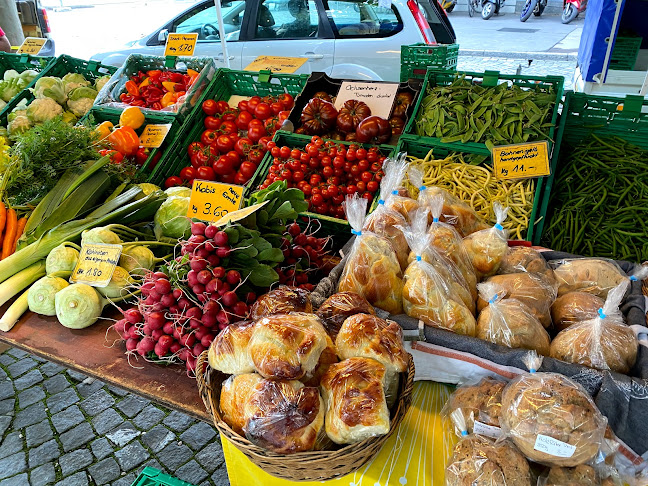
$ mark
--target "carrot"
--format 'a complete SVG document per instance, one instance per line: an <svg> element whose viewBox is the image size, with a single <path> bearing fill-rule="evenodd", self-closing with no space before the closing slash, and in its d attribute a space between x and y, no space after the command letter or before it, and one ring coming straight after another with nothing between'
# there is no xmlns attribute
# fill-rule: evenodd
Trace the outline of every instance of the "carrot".
<svg viewBox="0 0 648 486"><path fill-rule="evenodd" d="M7 215L6 207L4 203L0 201L0 234L3 231L6 223Z"/></svg>
<svg viewBox="0 0 648 486"><path fill-rule="evenodd" d="M1 258L4 259L8 257L11 253L13 247L13 243L16 237L17 227L17 216L16 211L11 207L7 212L6 226L6 230L4 235L2 247Z"/></svg>
<svg viewBox="0 0 648 486"><path fill-rule="evenodd" d="M24 231L27 221L28 218L24 217L23 217L17 221L17 229L16 236L13 243L11 254L15 253L18 241L22 235Z"/></svg>

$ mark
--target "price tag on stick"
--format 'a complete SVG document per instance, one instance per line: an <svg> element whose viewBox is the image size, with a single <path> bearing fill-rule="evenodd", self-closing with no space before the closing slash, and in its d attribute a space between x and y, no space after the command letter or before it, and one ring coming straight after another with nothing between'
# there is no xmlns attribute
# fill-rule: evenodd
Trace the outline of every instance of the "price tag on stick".
<svg viewBox="0 0 648 486"><path fill-rule="evenodd" d="M140 146L148 148L159 148L169 132L172 125L170 124L152 124L150 125L146 125L140 137Z"/></svg>
<svg viewBox="0 0 648 486"><path fill-rule="evenodd" d="M197 33L182 34L174 33L170 33L167 37L165 48L164 56L193 56L198 36Z"/></svg>
<svg viewBox="0 0 648 486"><path fill-rule="evenodd" d="M244 69L247 71L254 71L269 70L275 73L293 73L299 69L309 59L305 58L269 56L257 56L257 58Z"/></svg>
<svg viewBox="0 0 648 486"><path fill-rule="evenodd" d="M106 244L87 244L82 246L79 258L76 266L71 276L71 281L75 283L82 283L96 287L104 287L108 285L114 272L115 268L118 264L122 249L122 245Z"/></svg>
<svg viewBox="0 0 648 486"><path fill-rule="evenodd" d="M27 37L17 51L18 54L25 54L38 55L45 43L46 43L47 39L43 38L31 37Z"/></svg>
<svg viewBox="0 0 648 486"><path fill-rule="evenodd" d="M241 186L201 180L193 180L192 189L187 216L190 218L195 218L207 221L215 221L220 219L230 213L239 209L243 200L243 195L245 188Z"/></svg>
<svg viewBox="0 0 648 486"><path fill-rule="evenodd" d="M493 147L492 152L492 157L496 179L512 179L531 178L545 176L550 174L548 143L546 141Z"/></svg>

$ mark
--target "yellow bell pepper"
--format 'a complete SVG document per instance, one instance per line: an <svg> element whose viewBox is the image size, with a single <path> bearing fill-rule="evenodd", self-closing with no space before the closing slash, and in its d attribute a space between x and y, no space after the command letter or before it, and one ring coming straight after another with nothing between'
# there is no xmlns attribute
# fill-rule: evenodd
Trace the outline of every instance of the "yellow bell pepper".
<svg viewBox="0 0 648 486"><path fill-rule="evenodd" d="M121 126L127 126L132 128L135 130L139 129L145 122L145 117L140 108L136 106L132 106L123 110L120 116L119 122Z"/></svg>
<svg viewBox="0 0 648 486"><path fill-rule="evenodd" d="M106 121L96 126L95 130L99 135L101 141L105 138L110 135L114 126L110 121Z"/></svg>
<svg viewBox="0 0 648 486"><path fill-rule="evenodd" d="M175 92L175 87L176 83L172 82L162 82L163 87L164 87L167 91L172 93Z"/></svg>
<svg viewBox="0 0 648 486"><path fill-rule="evenodd" d="M173 104L177 101L177 97L176 93L170 92L166 92L163 96L160 102L162 106L163 107L167 107Z"/></svg>
<svg viewBox="0 0 648 486"><path fill-rule="evenodd" d="M139 84L139 88L142 89L144 87L149 85L150 83L150 78L148 77L143 80L145 81L141 81L143 82Z"/></svg>
<svg viewBox="0 0 648 486"><path fill-rule="evenodd" d="M190 69L188 69L187 72L188 75L192 77L198 76L200 73L197 71Z"/></svg>

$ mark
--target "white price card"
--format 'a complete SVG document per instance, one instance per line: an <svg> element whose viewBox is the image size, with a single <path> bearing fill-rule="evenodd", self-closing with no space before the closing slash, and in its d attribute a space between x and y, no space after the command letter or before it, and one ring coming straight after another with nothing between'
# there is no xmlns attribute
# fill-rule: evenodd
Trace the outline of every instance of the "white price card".
<svg viewBox="0 0 648 486"><path fill-rule="evenodd" d="M490 425L477 421L474 422L473 433L475 434L497 439L501 436L501 429L498 427Z"/></svg>
<svg viewBox="0 0 648 486"><path fill-rule="evenodd" d="M576 446L563 442L552 437L539 434L536 439L534 447L535 450L557 457L568 458L572 457L576 449Z"/></svg>
<svg viewBox="0 0 648 486"><path fill-rule="evenodd" d="M371 110L371 114L388 120L399 85L396 83L384 83L350 82L344 81L341 86L335 101L335 106L338 111L347 100L356 100L361 101L367 104Z"/></svg>

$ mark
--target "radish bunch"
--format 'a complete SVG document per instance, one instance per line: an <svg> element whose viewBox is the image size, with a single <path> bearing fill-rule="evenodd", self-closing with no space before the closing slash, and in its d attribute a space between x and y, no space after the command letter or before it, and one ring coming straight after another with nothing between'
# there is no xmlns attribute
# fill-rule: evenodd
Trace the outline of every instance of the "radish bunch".
<svg viewBox="0 0 648 486"><path fill-rule="evenodd" d="M322 271L325 267L324 258L328 253L326 247L329 242L329 238L316 238L312 232L308 233L310 226L304 231L297 222L287 226L281 245L285 263L277 270L280 284L295 286L311 291L314 289L315 285L324 275Z"/></svg>

